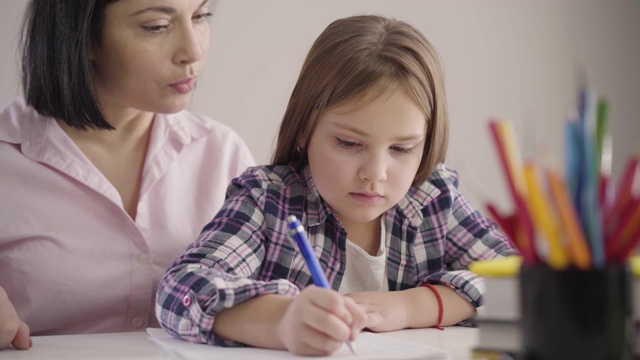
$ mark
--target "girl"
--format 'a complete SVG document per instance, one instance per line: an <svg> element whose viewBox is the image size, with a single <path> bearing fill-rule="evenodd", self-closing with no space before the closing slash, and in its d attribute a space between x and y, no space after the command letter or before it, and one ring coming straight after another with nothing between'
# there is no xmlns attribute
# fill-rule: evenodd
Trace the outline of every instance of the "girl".
<svg viewBox="0 0 640 360"><path fill-rule="evenodd" d="M153 307L158 282L166 269L221 206L228 182L254 163L245 143L226 126L185 110L208 52L210 27L208 18L213 4L206 0L144 0L126 1L104 0L31 0L25 15L22 64L24 94L0 110L0 313L0 349L11 343L21 349L30 347L29 331L39 335L142 330L156 323Z"/></svg>
<svg viewBox="0 0 640 360"><path fill-rule="evenodd" d="M473 316L482 299L481 280L466 269L471 262L517 253L512 245L492 222L473 210L457 188L457 174L443 165L447 141L448 121L442 69L435 49L420 32L405 22L374 16L356 16L335 21L317 38L305 61L282 122L272 165L251 168L229 186L224 207L202 232L198 240L169 268L158 290L157 315L162 325L171 333L189 341L231 345L239 343L262 347L286 349L299 354L320 355L333 353L345 340L353 340L360 330L382 331L457 324ZM332 289L315 288L301 255L287 237L287 216L296 215L304 225Z"/></svg>

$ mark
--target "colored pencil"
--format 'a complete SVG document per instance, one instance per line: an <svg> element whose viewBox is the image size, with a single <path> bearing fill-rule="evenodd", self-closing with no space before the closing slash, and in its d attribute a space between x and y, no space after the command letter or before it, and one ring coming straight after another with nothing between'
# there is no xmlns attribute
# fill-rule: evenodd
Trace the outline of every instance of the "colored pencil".
<svg viewBox="0 0 640 360"><path fill-rule="evenodd" d="M558 211L565 235L567 239L567 246L572 263L579 269L586 270L592 268L591 260L591 256L587 241L580 225L578 216L565 183L561 176L552 170L547 170L547 177L555 205Z"/></svg>
<svg viewBox="0 0 640 360"><path fill-rule="evenodd" d="M549 253L547 259L549 266L558 270L566 268L569 264L569 259L561 239L560 226L555 213L547 200L538 180L538 171L534 163L529 162L524 165L524 173L527 186L529 193L529 203L534 224L540 231L536 232L539 238L545 239L548 245Z"/></svg>
<svg viewBox="0 0 640 360"><path fill-rule="evenodd" d="M516 208L516 216L517 220L514 225L514 240L520 251L525 263L530 264L539 262L533 241L533 227L525 198L526 194L526 185L524 181L523 172L520 155L512 128L509 122L493 120L489 123L494 142L497 148L504 174Z"/></svg>

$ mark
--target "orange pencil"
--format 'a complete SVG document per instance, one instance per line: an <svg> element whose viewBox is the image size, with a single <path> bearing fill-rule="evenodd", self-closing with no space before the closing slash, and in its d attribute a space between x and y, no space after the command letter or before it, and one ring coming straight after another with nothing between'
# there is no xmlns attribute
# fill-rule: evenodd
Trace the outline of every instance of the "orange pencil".
<svg viewBox="0 0 640 360"><path fill-rule="evenodd" d="M558 211L563 228L567 237L567 244L568 252L573 264L578 268L584 270L591 268L591 256L587 241L579 222L575 207L570 197L565 183L562 177L552 170L547 170L547 176L555 204Z"/></svg>

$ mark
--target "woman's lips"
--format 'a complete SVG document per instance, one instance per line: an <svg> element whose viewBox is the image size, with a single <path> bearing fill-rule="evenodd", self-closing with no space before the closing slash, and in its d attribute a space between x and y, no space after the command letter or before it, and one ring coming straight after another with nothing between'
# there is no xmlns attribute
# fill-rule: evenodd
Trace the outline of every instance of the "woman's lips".
<svg viewBox="0 0 640 360"><path fill-rule="evenodd" d="M191 92L195 88L196 78L194 77L177 82L170 85L173 89L182 94L186 94Z"/></svg>

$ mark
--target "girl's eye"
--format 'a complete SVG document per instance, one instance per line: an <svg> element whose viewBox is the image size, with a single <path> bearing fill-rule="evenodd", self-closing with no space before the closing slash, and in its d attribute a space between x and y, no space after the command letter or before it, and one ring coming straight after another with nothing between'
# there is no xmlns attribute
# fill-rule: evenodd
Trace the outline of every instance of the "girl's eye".
<svg viewBox="0 0 640 360"><path fill-rule="evenodd" d="M336 138L337 142L339 146L348 149L352 149L358 146L359 146L359 144L355 142L345 140L338 138Z"/></svg>
<svg viewBox="0 0 640 360"><path fill-rule="evenodd" d="M206 13L202 13L194 15L193 19L196 21L203 21L207 18L212 16L212 13L210 12L204 12Z"/></svg>
<svg viewBox="0 0 640 360"><path fill-rule="evenodd" d="M411 154L413 151L413 147L406 147L396 146L392 146L391 148L392 150L402 154Z"/></svg>

